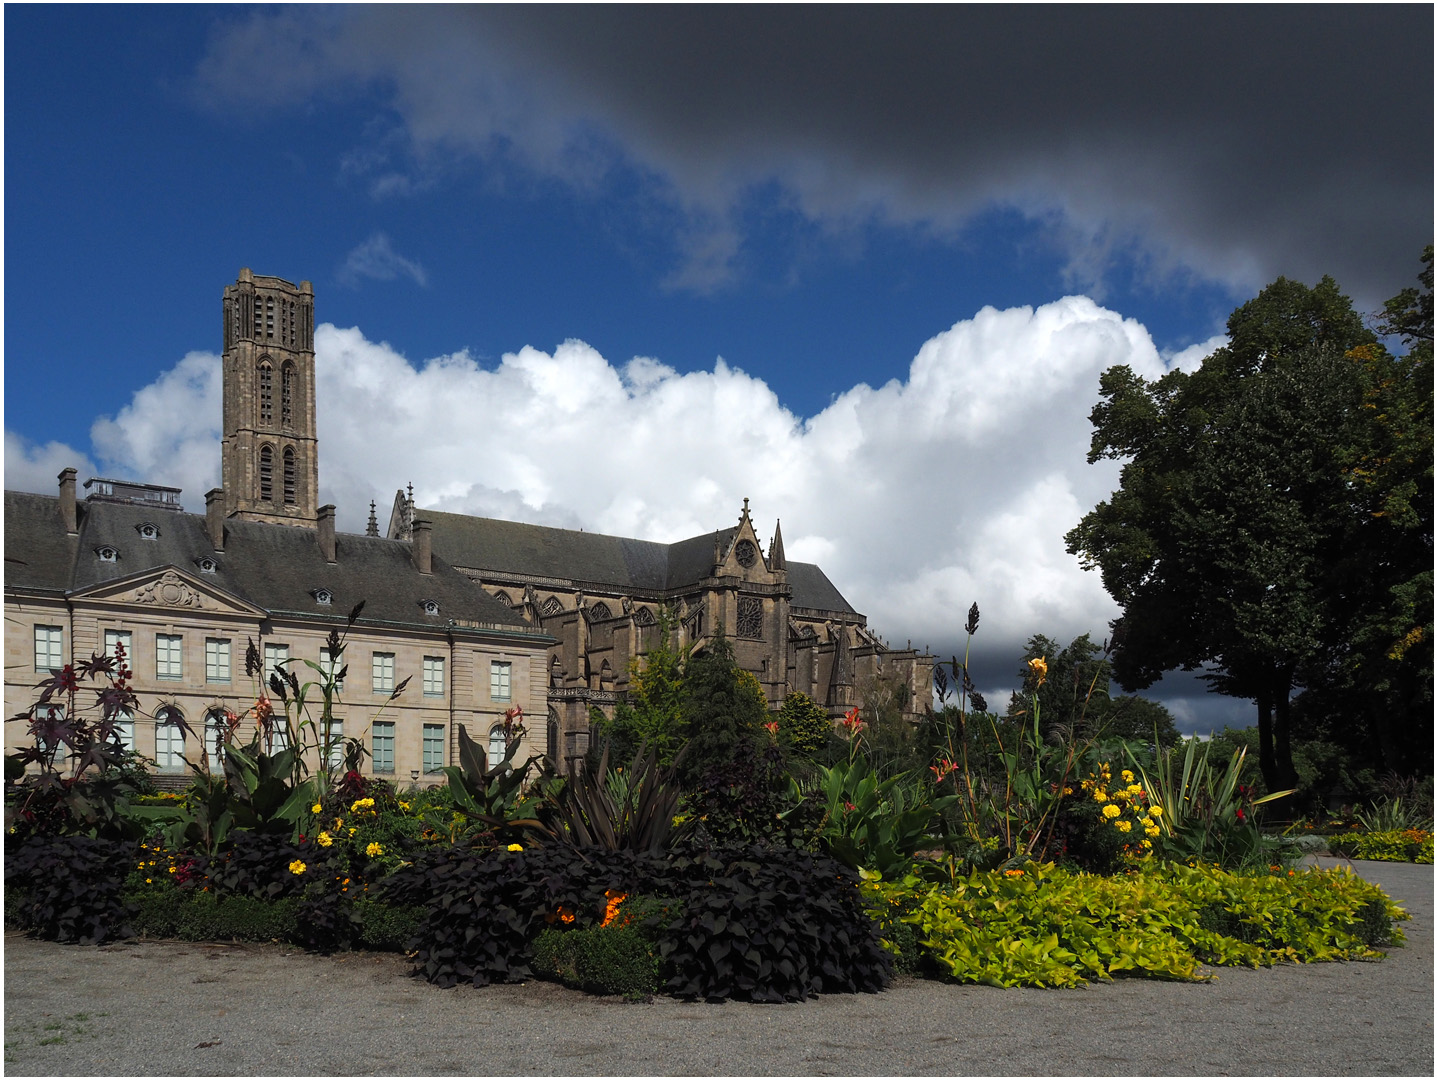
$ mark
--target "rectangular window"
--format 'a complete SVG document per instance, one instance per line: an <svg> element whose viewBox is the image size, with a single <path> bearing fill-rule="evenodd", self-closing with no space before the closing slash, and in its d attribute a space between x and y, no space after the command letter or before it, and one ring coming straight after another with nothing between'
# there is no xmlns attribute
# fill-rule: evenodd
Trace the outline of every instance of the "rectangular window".
<svg viewBox="0 0 1437 1080"><path fill-rule="evenodd" d="M444 766L444 725L432 724L424 724L423 729L423 743L422 747L423 772L428 773L436 773Z"/></svg>
<svg viewBox="0 0 1437 1080"><path fill-rule="evenodd" d="M444 671L445 661L443 657L425 656L423 660L423 692L425 696L444 696Z"/></svg>
<svg viewBox="0 0 1437 1080"><path fill-rule="evenodd" d="M395 726L393 722L376 721L372 727L372 765L375 773L394 773L394 756Z"/></svg>
<svg viewBox="0 0 1437 1080"><path fill-rule="evenodd" d="M330 720L327 726L326 737L329 746L328 765L331 770L343 766L344 753L343 719Z"/></svg>
<svg viewBox="0 0 1437 1080"><path fill-rule="evenodd" d="M490 692L491 700L495 702L508 702L512 700L511 680L512 666L511 662L492 661L490 667Z"/></svg>
<svg viewBox="0 0 1437 1080"><path fill-rule="evenodd" d="M34 633L35 671L40 672L49 672L63 667L62 648L63 629L59 626L35 625Z"/></svg>
<svg viewBox="0 0 1437 1080"><path fill-rule="evenodd" d="M286 680L287 665L289 657L289 648L288 644L267 643L264 647L264 681L267 686L270 674L277 674L281 680Z"/></svg>
<svg viewBox="0 0 1437 1080"><path fill-rule="evenodd" d="M374 693L392 693L394 689L395 657L394 653L386 653L374 652L372 656L372 688Z"/></svg>
<svg viewBox="0 0 1437 1080"><path fill-rule="evenodd" d="M182 636L176 635L156 634L156 678L167 680L178 680L182 678Z"/></svg>
<svg viewBox="0 0 1437 1080"><path fill-rule="evenodd" d="M207 638L205 645L206 667L206 682L229 683L231 676L231 643L229 639Z"/></svg>
<svg viewBox="0 0 1437 1080"><path fill-rule="evenodd" d="M126 660L126 666L133 670L133 662L132 635L129 631L108 630L104 632L104 655L113 659L117 657L117 647L122 645Z"/></svg>
<svg viewBox="0 0 1437 1080"><path fill-rule="evenodd" d="M327 678L332 675L338 676L343 672L346 666L343 661L343 653L341 652L338 658L338 665L336 666L328 647L321 646L320 653L320 668ZM334 685L334 691L340 693L343 689L343 678L336 678Z"/></svg>

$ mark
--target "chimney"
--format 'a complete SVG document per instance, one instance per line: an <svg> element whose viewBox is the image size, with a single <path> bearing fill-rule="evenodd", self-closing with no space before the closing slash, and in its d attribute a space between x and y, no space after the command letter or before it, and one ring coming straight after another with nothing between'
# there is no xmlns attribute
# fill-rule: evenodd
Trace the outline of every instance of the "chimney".
<svg viewBox="0 0 1437 1080"><path fill-rule="evenodd" d="M318 541L321 552L329 564L336 563L335 505L327 504L318 508L317 516Z"/></svg>
<svg viewBox="0 0 1437 1080"><path fill-rule="evenodd" d="M427 575L432 574L432 554L431 537L432 523L426 520L415 520L413 524L412 551L413 562L420 573Z"/></svg>
<svg viewBox="0 0 1437 1080"><path fill-rule="evenodd" d="M76 494L76 485L77 469L68 466L58 474L59 484L59 509L67 534L73 535L78 534Z"/></svg>
<svg viewBox="0 0 1437 1080"><path fill-rule="evenodd" d="M225 518L224 493L222 488L214 488L205 493L206 524L215 552L224 552L224 522Z"/></svg>

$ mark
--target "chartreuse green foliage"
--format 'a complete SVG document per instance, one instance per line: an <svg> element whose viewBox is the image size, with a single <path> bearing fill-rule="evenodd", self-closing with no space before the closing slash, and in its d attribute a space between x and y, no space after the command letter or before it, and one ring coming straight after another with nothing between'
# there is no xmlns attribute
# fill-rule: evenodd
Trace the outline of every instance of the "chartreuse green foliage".
<svg viewBox="0 0 1437 1080"><path fill-rule="evenodd" d="M813 754L823 749L833 734L833 722L823 707L801 692L791 692L785 698L778 715L780 733L795 750L805 754Z"/></svg>
<svg viewBox="0 0 1437 1080"><path fill-rule="evenodd" d="M1332 853L1358 859L1432 864L1434 856L1433 834L1430 830L1406 829L1360 833L1334 838L1327 844Z"/></svg>
<svg viewBox="0 0 1437 1080"><path fill-rule="evenodd" d="M1067 873L1047 864L1030 863L1023 869L978 873L948 885L927 885L912 877L897 885L870 880L863 886L870 913L888 930L899 920L916 926L917 947L953 980L999 986L1072 986L1122 975L1188 980L1204 980L1201 964L1267 966L1276 961L1321 961L1372 957L1376 946L1402 942L1393 920L1408 917L1377 888L1343 870L1237 874L1214 869L1148 863L1132 873L1110 877ZM902 951L899 935L885 933L885 943Z"/></svg>

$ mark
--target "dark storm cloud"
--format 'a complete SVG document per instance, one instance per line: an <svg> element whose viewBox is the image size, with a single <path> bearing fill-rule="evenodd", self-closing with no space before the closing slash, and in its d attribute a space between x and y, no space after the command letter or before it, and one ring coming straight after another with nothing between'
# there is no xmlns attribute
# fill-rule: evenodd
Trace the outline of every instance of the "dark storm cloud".
<svg viewBox="0 0 1437 1080"><path fill-rule="evenodd" d="M385 80L416 144L504 148L528 164L587 186L620 159L657 179L695 222L695 247L718 251L706 272L720 276L736 244L714 239L737 229L735 208L756 186L778 182L807 215L826 224L876 220L953 229L987 206L1010 206L1051 224L1080 278L1098 279L1110 250L1137 250L1157 273L1183 266L1247 289L1283 273L1309 280L1328 272L1369 305L1406 283L1432 234L1433 10L1426 5L1289 7L558 7L554 6L450 9L361 8L344 23L314 22L304 48L308 74L286 73L277 85L336 77ZM223 84L226 56L245 52L246 34L236 29L219 40L206 77Z"/></svg>

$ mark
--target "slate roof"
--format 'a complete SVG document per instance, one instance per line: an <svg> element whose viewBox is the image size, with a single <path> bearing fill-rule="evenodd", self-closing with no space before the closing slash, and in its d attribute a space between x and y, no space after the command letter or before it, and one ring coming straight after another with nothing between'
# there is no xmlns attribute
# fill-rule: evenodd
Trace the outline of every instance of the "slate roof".
<svg viewBox="0 0 1437 1080"><path fill-rule="evenodd" d="M711 574L713 564L714 534L704 534L667 545L648 541L421 509L415 516L432 523L433 552L451 564L499 574L514 574L607 586L619 592L643 591L662 592L687 588ZM857 614L817 565L788 561L787 568L794 606ZM726 550L738 529L735 525L718 532L719 545Z"/></svg>
<svg viewBox="0 0 1437 1080"><path fill-rule="evenodd" d="M69 592L132 576L152 568L172 565L274 614L343 620L358 601L366 602L360 622L435 630L456 619L528 630L522 616L494 599L441 559L433 561L433 574L421 576L413 566L408 543L340 532L336 539L336 564L327 563L320 551L315 529L228 520L224 552L213 550L203 515L171 512L138 505L79 501L79 538L66 536L60 519L57 497L5 492L6 586ZM108 545L120 552L117 562L102 562L96 551ZM142 539L138 527L147 521L160 531L157 540ZM321 588L332 593L332 604L320 605L312 594ZM426 599L439 604L439 616L425 616L422 605ZM199 572L201 558L213 559L217 567L213 574Z"/></svg>

